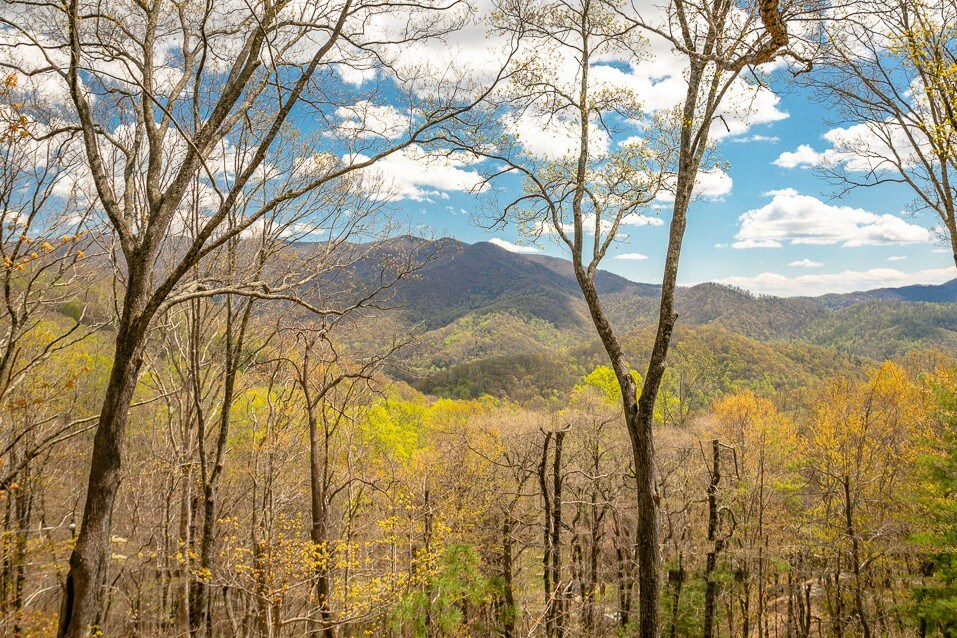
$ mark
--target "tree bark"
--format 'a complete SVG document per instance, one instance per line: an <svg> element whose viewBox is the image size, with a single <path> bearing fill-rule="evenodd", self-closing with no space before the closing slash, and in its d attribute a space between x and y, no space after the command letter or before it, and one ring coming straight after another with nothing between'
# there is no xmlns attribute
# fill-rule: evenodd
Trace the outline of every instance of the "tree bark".
<svg viewBox="0 0 957 638"><path fill-rule="evenodd" d="M703 629L703 638L714 638L714 622L717 585L714 576L718 555L722 549L723 542L717 538L718 522L717 490L720 480L720 463L719 442L715 438L712 442L713 464L711 476L708 488L708 542L710 547L707 555L705 573L705 599Z"/></svg>
<svg viewBox="0 0 957 638"><path fill-rule="evenodd" d="M503 602L504 608L502 612L503 638L512 638L515 624L515 602L513 584L513 558L511 508L504 513L502 528L502 565L503 587Z"/></svg>
<svg viewBox="0 0 957 638"><path fill-rule="evenodd" d="M308 417L310 437L310 468L312 517L311 540L315 547L319 563L316 568L316 575L315 593L320 615L320 635L326 638L334 638L334 631L331 621L331 611L329 603L330 587L329 561L331 557L327 546L328 540L328 512L326 490L326 464L328 460L328 454L325 448L327 440L319 434L319 426L314 407L310 405L308 411Z"/></svg>
<svg viewBox="0 0 957 638"><path fill-rule="evenodd" d="M113 364L94 438L91 464L83 517L76 544L70 558L70 568L66 579L58 633L58 638L88 638L99 623L103 590L108 572L113 508L122 477L122 465L129 409L142 363L142 352L147 324L143 312L146 298L145 286L141 276L131 273L122 316L118 327Z"/></svg>
<svg viewBox="0 0 957 638"><path fill-rule="evenodd" d="M862 570L861 566L859 544L853 523L853 506L851 495L849 477L845 474L843 478L843 486L846 526L846 531L851 543L851 553L852 565L855 578L854 598L858 619L861 625L863 638L871 638L870 624L864 608L863 597Z"/></svg>

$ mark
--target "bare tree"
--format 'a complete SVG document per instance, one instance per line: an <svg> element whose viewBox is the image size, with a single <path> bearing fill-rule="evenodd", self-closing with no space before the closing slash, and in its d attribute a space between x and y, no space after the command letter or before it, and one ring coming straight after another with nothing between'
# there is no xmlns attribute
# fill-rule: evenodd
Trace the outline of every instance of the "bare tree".
<svg viewBox="0 0 957 638"><path fill-rule="evenodd" d="M885 184L904 184L914 194L913 210L933 212L941 221L940 235L948 244L957 265L957 189L953 183L957 157L957 89L952 78L957 67L957 45L952 27L957 17L957 4L951 0L927 3L916 0L867 1L851 3L825 24L825 39L815 73L806 76L809 84L817 89L822 100L836 111L835 119L842 127L827 136L833 147L807 160L847 189Z"/></svg>
<svg viewBox="0 0 957 638"><path fill-rule="evenodd" d="M96 432L84 515L66 584L59 635L87 636L102 614L100 593L106 574L112 511L120 482L128 410L142 363L144 346L154 320L173 304L197 297L229 293L295 302L294 280L278 290L255 281L238 286L228 282L188 282L186 275L199 261L276 210L301 201L398 150L428 141L431 128L471 107L483 92L457 76L452 83L437 81L399 59L404 47L451 32L467 17L467 8L456 0L386 4L356 0L301 4L285 0L228 5L205 2L115 2L104 8L97 2L77 0L67 3L7 2L0 23L12 37L5 39L5 65L35 77L44 76L68 94L57 132L81 137L88 170L82 177L94 185L96 204L117 237L122 257L122 300L112 370ZM356 133L355 120L339 111L357 104L341 74L351 69L396 79L409 96L409 115L400 137L388 136L359 119L359 130L372 130L373 142ZM313 117L321 131L336 132L345 118L354 123L346 142L326 143L292 160L273 144L290 124L292 111ZM184 202L192 188L201 192L204 203L201 228L193 237L179 237ZM252 184L266 176L271 184L252 210L230 228L224 225ZM160 255L171 242L178 245L167 262ZM362 140L367 153L360 153L348 140ZM22 51L33 53L33 63L23 62ZM311 309L325 312L321 302Z"/></svg>
<svg viewBox="0 0 957 638"><path fill-rule="evenodd" d="M343 494L359 480L357 476L341 475L334 465L341 425L352 417L358 396L371 387L381 367L407 340L395 340L384 350L362 360L344 358L330 336L332 325L321 325L311 330L301 330L296 337L301 356L290 360L294 370L294 379L301 395L309 433L309 450L311 519L310 536L316 555L315 593L318 610L316 621L319 634L326 638L334 638L336 626L331 605L332 567L336 559L331 528L334 517L334 509Z"/></svg>
<svg viewBox="0 0 957 638"><path fill-rule="evenodd" d="M513 78L512 89L496 106L491 117L497 127L497 134L460 141L463 145L498 162L498 169L488 179L517 174L524 182L523 194L505 207L497 222L515 221L532 235L553 234L570 252L575 275L620 388L626 426L631 441L638 501L637 552L640 583L639 594L640 635L658 636L659 558L653 427L656 401L677 316L674 301L680 252L699 172L710 167L711 135L728 93L742 82L739 75L788 51L788 22L807 9L802 5L764 0L755 7L722 2L676 0L646 16L637 8L615 0L559 0L528 3L506 0L497 5L498 29L521 38L525 54ZM603 305L595 280L601 261L622 237L622 228L643 223L642 215L654 200L669 190L674 200L662 286L657 332L641 388ZM672 113L658 114L650 125L629 128L629 123L644 120L638 94L591 77L593 66L602 60L640 60L645 36L664 39L687 64L687 93ZM526 132L531 126L559 141L552 148L540 149ZM629 133L627 142L611 144Z"/></svg>
<svg viewBox="0 0 957 638"><path fill-rule="evenodd" d="M19 81L17 74L9 74L0 89L0 215L0 329L0 406L6 406L22 384L38 374L38 367L90 335L97 325L86 316L86 302L80 291L94 281L93 268L84 268L84 259L94 258L96 250L87 237L91 210L69 190L69 174L78 158L66 148L42 139L44 128L29 118L27 107L14 95ZM89 425L89 420L37 414L36 433L15 429L5 436L3 456L17 450L17 461L8 463L0 477L0 489L6 489L32 460L54 444L72 436ZM53 315L63 308L71 319L67 322L57 322ZM0 427L5 426L5 407L0 409Z"/></svg>

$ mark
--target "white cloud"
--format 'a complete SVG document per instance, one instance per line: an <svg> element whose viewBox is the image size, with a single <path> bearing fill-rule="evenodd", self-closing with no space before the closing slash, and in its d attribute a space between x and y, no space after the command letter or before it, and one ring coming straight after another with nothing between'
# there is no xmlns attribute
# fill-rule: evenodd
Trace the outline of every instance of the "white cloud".
<svg viewBox="0 0 957 638"><path fill-rule="evenodd" d="M727 173L719 169L701 171L697 174L694 193L697 195L707 199L719 199L731 192L733 185L733 180Z"/></svg>
<svg viewBox="0 0 957 638"><path fill-rule="evenodd" d="M739 217L741 224L733 248L781 247L786 242L793 244L841 245L847 247L874 245L895 245L928 242L932 236L926 228L909 223L900 217L888 214L877 214L862 209L828 204L810 196L800 194L792 188L766 193L773 198L771 202L760 208L748 211Z"/></svg>
<svg viewBox="0 0 957 638"><path fill-rule="evenodd" d="M905 256L891 256L889 257L888 257L887 261L902 261L907 259L907 257Z"/></svg>
<svg viewBox="0 0 957 638"><path fill-rule="evenodd" d="M377 72L373 65L366 68L358 66L355 64L336 64L335 68L345 83L358 87L368 81L375 79Z"/></svg>
<svg viewBox="0 0 957 638"><path fill-rule="evenodd" d="M377 138L394 139L400 137L408 130L410 123L409 115L404 115L391 105L377 105L367 101L361 101L351 106L338 108L336 114L343 120L338 128L341 133L349 137L358 138Z"/></svg>
<svg viewBox="0 0 957 638"><path fill-rule="evenodd" d="M733 180L729 174L718 168L699 171L696 177L694 192L696 197L714 201L720 200L725 196L731 193L733 186ZM664 202L673 202L675 198L673 192L673 187L667 188L658 195L657 201ZM671 184L676 180L672 179Z"/></svg>
<svg viewBox="0 0 957 638"><path fill-rule="evenodd" d="M541 252L541 250L533 246L525 246L519 245L497 237L490 239L488 242L510 252L522 254L532 254Z"/></svg>
<svg viewBox="0 0 957 638"><path fill-rule="evenodd" d="M660 217L654 216L649 216L637 213L633 213L623 217L620 225L629 226L634 226L638 227L643 226L661 226L665 223Z"/></svg>
<svg viewBox="0 0 957 638"><path fill-rule="evenodd" d="M814 268L818 268L824 265L820 262L814 261L805 258L805 259L794 261L789 263L788 265L793 267Z"/></svg>
<svg viewBox="0 0 957 638"><path fill-rule="evenodd" d="M474 157L458 154L450 156L431 156L417 145L411 145L378 161L365 171L372 177L376 196L391 201L410 199L416 201L431 201L435 198L447 199L446 191L461 192L475 192L484 188L483 179L479 173L468 168L475 161ZM354 162L366 161L368 157L358 154L350 158Z"/></svg>
<svg viewBox="0 0 957 638"><path fill-rule="evenodd" d="M909 273L889 268L877 268L864 271L846 271L838 273L806 275L791 277L769 272L750 277L744 276L735 276L718 280L719 283L740 287L756 293L780 296L815 296L830 293L842 293L886 287L894 287L918 284L940 284L957 277L957 268L932 269Z"/></svg>
<svg viewBox="0 0 957 638"><path fill-rule="evenodd" d="M893 170L898 166L908 168L919 162L917 146L926 151L929 143L925 135L917 128L905 130L900 124L889 121L859 124L843 128L839 127L830 130L822 136L830 146L819 152L807 144L801 144L795 150L782 153L773 163L781 168L810 168L843 166L848 172L865 173Z"/></svg>
<svg viewBox="0 0 957 638"><path fill-rule="evenodd" d="M739 78L732 85L722 101L710 130L712 138L716 140L743 135L754 125L767 124L787 119L789 115L778 108L781 99L772 91L765 86L757 86Z"/></svg>
<svg viewBox="0 0 957 638"><path fill-rule="evenodd" d="M567 119L559 116L552 117L542 114L537 115L526 110L516 119L504 121L506 128L521 144L524 151L531 156L556 160L579 153L580 143L577 120ZM589 150L595 156L607 153L610 146L610 139L606 131L591 123L589 129Z"/></svg>
<svg viewBox="0 0 957 638"><path fill-rule="evenodd" d="M776 136L769 136L756 134L754 135L749 135L734 137L727 140L728 142L739 143L755 143L759 142L776 143L780 141L780 138Z"/></svg>
<svg viewBox="0 0 957 638"><path fill-rule="evenodd" d="M649 258L645 255L637 253L626 253L615 256L614 259L630 261L636 261L645 260Z"/></svg>
<svg viewBox="0 0 957 638"><path fill-rule="evenodd" d="M777 166L788 169L800 167L815 167L820 165L825 162L824 154L816 151L809 145L805 144L800 144L795 151L787 151L782 153L773 163Z"/></svg>
<svg viewBox="0 0 957 638"><path fill-rule="evenodd" d="M595 65L589 72L596 88L631 91L640 98L644 110L648 113L660 112L677 107L685 97L687 84L685 79L686 61L683 55L674 51L673 46L652 35L647 49L649 56L639 61L614 65L604 64ZM739 78L732 83L719 108L710 132L712 140L742 136L753 126L787 119L788 114L779 108L780 98L771 90Z"/></svg>

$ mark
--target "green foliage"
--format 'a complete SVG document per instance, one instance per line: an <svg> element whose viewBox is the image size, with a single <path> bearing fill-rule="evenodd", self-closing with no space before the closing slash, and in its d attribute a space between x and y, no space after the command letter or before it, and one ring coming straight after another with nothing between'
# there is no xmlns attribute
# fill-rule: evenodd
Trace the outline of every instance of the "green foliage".
<svg viewBox="0 0 957 638"><path fill-rule="evenodd" d="M610 405L618 405L621 401L621 389L614 371L610 367L602 365L597 365L592 372L585 376L581 385L576 386L576 390L580 391L585 388L591 388L597 391L601 397L603 401ZM635 381L637 387L640 388L641 380L640 374L636 370L631 370L632 377Z"/></svg>
<svg viewBox="0 0 957 638"><path fill-rule="evenodd" d="M421 391L440 396L460 399L480 397L484 395L524 402L533 400L538 397L548 398L571 390L577 380L584 376L584 368L577 362L559 352L535 352L525 354L493 357L479 361L454 366L434 373L416 385Z"/></svg>
<svg viewBox="0 0 957 638"><path fill-rule="evenodd" d="M932 548L931 562L925 563L924 572L932 574L926 583L914 590L914 615L919 623L925 623L928 629L935 629L948 638L957 637L957 386L942 384L935 388L939 407L940 424L937 431L936 454L924 456L922 464L930 484L929 507L936 531L913 538L918 545Z"/></svg>
<svg viewBox="0 0 957 638"><path fill-rule="evenodd" d="M676 612L674 607L673 584L669 579L676 577L676 570L673 565L668 571L662 587L661 602L661 620L664 636L669 632L673 620L675 629L675 635L685 637L697 637L702 635L702 612L704 605L705 583L703 579L692 575L686 569Z"/></svg>
<svg viewBox="0 0 957 638"><path fill-rule="evenodd" d="M460 632L467 621L469 608L481 605L489 599L493 588L492 582L481 573L478 553L471 545L454 543L446 546L439 560L434 574L427 576L424 588L404 598L395 608L393 620L394 628L399 631L403 628L412 630L408 635L420 637L466 635Z"/></svg>
<svg viewBox="0 0 957 638"><path fill-rule="evenodd" d="M420 403L391 398L387 398L370 407L365 414L360 427L366 443L384 455L408 462L423 443L423 419L427 411L426 406Z"/></svg>
<svg viewBox="0 0 957 638"><path fill-rule="evenodd" d="M830 313L809 327L804 338L811 342L839 350L877 359L893 358L912 350L926 348L938 348L945 351L957 351L957 303L915 303L876 301L861 303Z"/></svg>

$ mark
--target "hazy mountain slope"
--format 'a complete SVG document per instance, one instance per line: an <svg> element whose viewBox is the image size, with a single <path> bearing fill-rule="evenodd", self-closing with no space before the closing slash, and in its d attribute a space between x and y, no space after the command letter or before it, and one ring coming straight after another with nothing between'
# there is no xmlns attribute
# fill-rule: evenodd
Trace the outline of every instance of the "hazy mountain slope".
<svg viewBox="0 0 957 638"><path fill-rule="evenodd" d="M812 299L821 305L830 308L841 308L864 302L878 300L893 301L941 303L957 303L957 278L943 284L937 285L914 285L896 288L885 288L842 294L830 294Z"/></svg>
<svg viewBox="0 0 957 638"><path fill-rule="evenodd" d="M467 244L448 239L435 243L435 258L410 280L402 283L396 295L407 323L420 325L423 342L431 354L417 357L417 364L431 370L496 356L514 356L549 348L561 348L593 339L593 329L569 261L545 256L515 254L488 243ZM715 327L759 341L807 342L871 357L892 356L913 348L952 348L957 341L957 304L945 303L957 294L957 280L938 286L913 286L815 298L783 298L755 295L741 289L710 283L680 288L677 293L678 325ZM621 331L630 331L654 324L658 312L657 285L635 283L603 270L596 276L606 309Z"/></svg>
<svg viewBox="0 0 957 638"><path fill-rule="evenodd" d="M562 327L581 326L583 306L576 295L577 286L573 280L542 264L487 243L468 244L446 240L436 253L435 259L397 289L396 298L411 322L424 324L429 330L445 326L472 312L484 313L505 311L541 319Z"/></svg>

